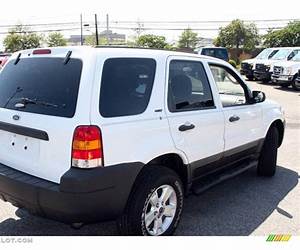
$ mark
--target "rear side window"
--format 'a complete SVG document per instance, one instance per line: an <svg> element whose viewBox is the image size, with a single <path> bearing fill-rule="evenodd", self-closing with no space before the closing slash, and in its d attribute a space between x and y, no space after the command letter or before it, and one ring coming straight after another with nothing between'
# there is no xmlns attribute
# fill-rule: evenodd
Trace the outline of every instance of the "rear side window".
<svg viewBox="0 0 300 250"><path fill-rule="evenodd" d="M155 75L156 63L154 59L144 58L113 58L105 61L103 68L100 95L100 112L103 117L113 117L135 115L143 113L146 110L151 94Z"/></svg>
<svg viewBox="0 0 300 250"><path fill-rule="evenodd" d="M41 114L64 117L73 117L75 113L82 67L82 62L78 59L71 59L67 64L63 64L64 58L22 58L15 66L14 61L10 61L0 74L0 107L3 108L33 113Z"/></svg>

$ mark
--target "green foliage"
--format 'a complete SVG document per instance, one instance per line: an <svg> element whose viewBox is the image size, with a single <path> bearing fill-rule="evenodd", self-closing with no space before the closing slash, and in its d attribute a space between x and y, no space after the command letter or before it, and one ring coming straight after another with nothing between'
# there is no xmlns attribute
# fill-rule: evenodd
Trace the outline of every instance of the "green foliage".
<svg viewBox="0 0 300 250"><path fill-rule="evenodd" d="M235 60L231 59L229 60L229 64L231 64L235 69L237 66L237 64Z"/></svg>
<svg viewBox="0 0 300 250"><path fill-rule="evenodd" d="M269 30L267 34L263 37L264 42L263 43L265 47L285 47L300 46L300 21L290 22L284 29L273 31L274 30Z"/></svg>
<svg viewBox="0 0 300 250"><path fill-rule="evenodd" d="M48 37L47 38L47 43L49 47L54 47L65 46L67 45L67 41L63 36L62 34L58 32L53 32L55 33L50 33Z"/></svg>
<svg viewBox="0 0 300 250"><path fill-rule="evenodd" d="M171 46L166 42L166 38L164 36L160 36L148 34L147 34L139 37L136 42L137 46L148 48L163 49L169 49Z"/></svg>
<svg viewBox="0 0 300 250"><path fill-rule="evenodd" d="M5 48L5 51L8 52L12 53L17 51L22 50L40 47L43 38L42 36L35 33L29 32L31 31L25 28L21 25L17 25L16 27L9 31L9 33L5 38L3 43Z"/></svg>
<svg viewBox="0 0 300 250"><path fill-rule="evenodd" d="M252 50L256 47L255 46L259 44L260 40L257 27L254 23L249 24L245 24L242 20L236 19L226 26L227 27L220 28L218 36L215 40L214 43L216 46L220 46L230 48L242 48L245 50Z"/></svg>
<svg viewBox="0 0 300 250"><path fill-rule="evenodd" d="M198 43L198 34L194 32L189 28L186 28L182 33L179 38L178 44L178 48L188 48L195 49Z"/></svg>

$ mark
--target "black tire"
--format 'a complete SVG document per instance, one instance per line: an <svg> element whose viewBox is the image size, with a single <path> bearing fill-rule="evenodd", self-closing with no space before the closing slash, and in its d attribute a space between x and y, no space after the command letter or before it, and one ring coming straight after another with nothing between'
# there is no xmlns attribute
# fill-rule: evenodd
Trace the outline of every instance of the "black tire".
<svg viewBox="0 0 300 250"><path fill-rule="evenodd" d="M182 184L180 179L176 173L172 170L163 166L158 166L147 166L139 175L136 181L130 196L124 213L118 221L118 228L121 235L150 235L146 228L144 220L145 215L146 211L146 205L150 199L153 192L159 187L163 185L168 185L172 186L175 191L177 200L177 205L175 215L172 222L166 231L162 235L166 236L168 235L172 235L177 227L180 219L183 207L183 202L184 196Z"/></svg>
<svg viewBox="0 0 300 250"><path fill-rule="evenodd" d="M249 81L253 81L254 80L254 76L246 76Z"/></svg>
<svg viewBox="0 0 300 250"><path fill-rule="evenodd" d="M296 80L296 76L292 83L292 86L294 90L299 91L300 91L300 80L298 81Z"/></svg>
<svg viewBox="0 0 300 250"><path fill-rule="evenodd" d="M261 151L257 168L257 174L260 176L274 176L276 171L277 160L277 156L279 137L279 133L277 128L273 126L269 129L269 130L266 137Z"/></svg>
<svg viewBox="0 0 300 250"><path fill-rule="evenodd" d="M270 79L262 79L262 83L264 84L268 84L270 81Z"/></svg>

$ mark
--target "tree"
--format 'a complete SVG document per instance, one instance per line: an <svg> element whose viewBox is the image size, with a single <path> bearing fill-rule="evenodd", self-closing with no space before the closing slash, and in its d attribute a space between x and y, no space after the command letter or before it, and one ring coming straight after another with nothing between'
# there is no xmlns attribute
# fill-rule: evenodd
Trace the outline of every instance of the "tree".
<svg viewBox="0 0 300 250"><path fill-rule="evenodd" d="M162 49L169 49L171 46L166 42L166 38L164 36L160 36L148 34L144 35L139 36L136 42L137 45L141 47L151 48Z"/></svg>
<svg viewBox="0 0 300 250"><path fill-rule="evenodd" d="M58 32L53 32L55 33L50 33L47 38L47 43L49 47L54 47L65 46L67 45L67 41L63 36L62 34Z"/></svg>
<svg viewBox="0 0 300 250"><path fill-rule="evenodd" d="M254 23L249 24L245 24L242 20L238 19L234 20L229 24L225 27L220 28L218 36L215 40L214 43L216 46L220 46L230 48L234 48L238 49L241 48L245 50L252 50L256 47L255 46L259 44L260 40L257 27Z"/></svg>
<svg viewBox="0 0 300 250"><path fill-rule="evenodd" d="M296 22L291 22L285 27L283 29L274 31L275 30L269 30L267 34L263 37L264 43L263 41L264 46L269 47L285 47L300 46L300 21L294 21Z"/></svg>
<svg viewBox="0 0 300 250"><path fill-rule="evenodd" d="M17 51L22 50L40 47L42 40L42 36L32 32L21 25L17 25L16 27L9 31L9 33L5 38L3 43L5 48L5 51L8 52L12 53Z"/></svg>
<svg viewBox="0 0 300 250"><path fill-rule="evenodd" d="M198 43L198 34L194 32L189 28L186 28L182 33L179 38L178 45L179 48L188 48L195 49Z"/></svg>

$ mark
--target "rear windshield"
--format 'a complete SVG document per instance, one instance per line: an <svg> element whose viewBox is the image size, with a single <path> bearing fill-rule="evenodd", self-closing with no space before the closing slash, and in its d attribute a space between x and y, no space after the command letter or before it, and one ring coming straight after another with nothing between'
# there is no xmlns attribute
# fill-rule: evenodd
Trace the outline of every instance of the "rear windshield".
<svg viewBox="0 0 300 250"><path fill-rule="evenodd" d="M82 61L78 59L73 59L71 58L67 64L63 64L64 58L21 58L19 62L15 65L14 60L9 62L7 66L3 70L0 75L0 108L3 108L33 113L41 114L64 117L73 117L75 112L77 100L82 67Z"/></svg>
<svg viewBox="0 0 300 250"><path fill-rule="evenodd" d="M102 74L100 101L100 112L103 117L114 117L121 116L136 115L144 112L148 104L152 90L155 75L156 63L154 59L144 58L113 58L105 61Z"/></svg>
<svg viewBox="0 0 300 250"><path fill-rule="evenodd" d="M229 57L228 59L228 53L226 49L224 48L203 48L201 54L204 55L205 55L218 58L223 60L228 61Z"/></svg>

